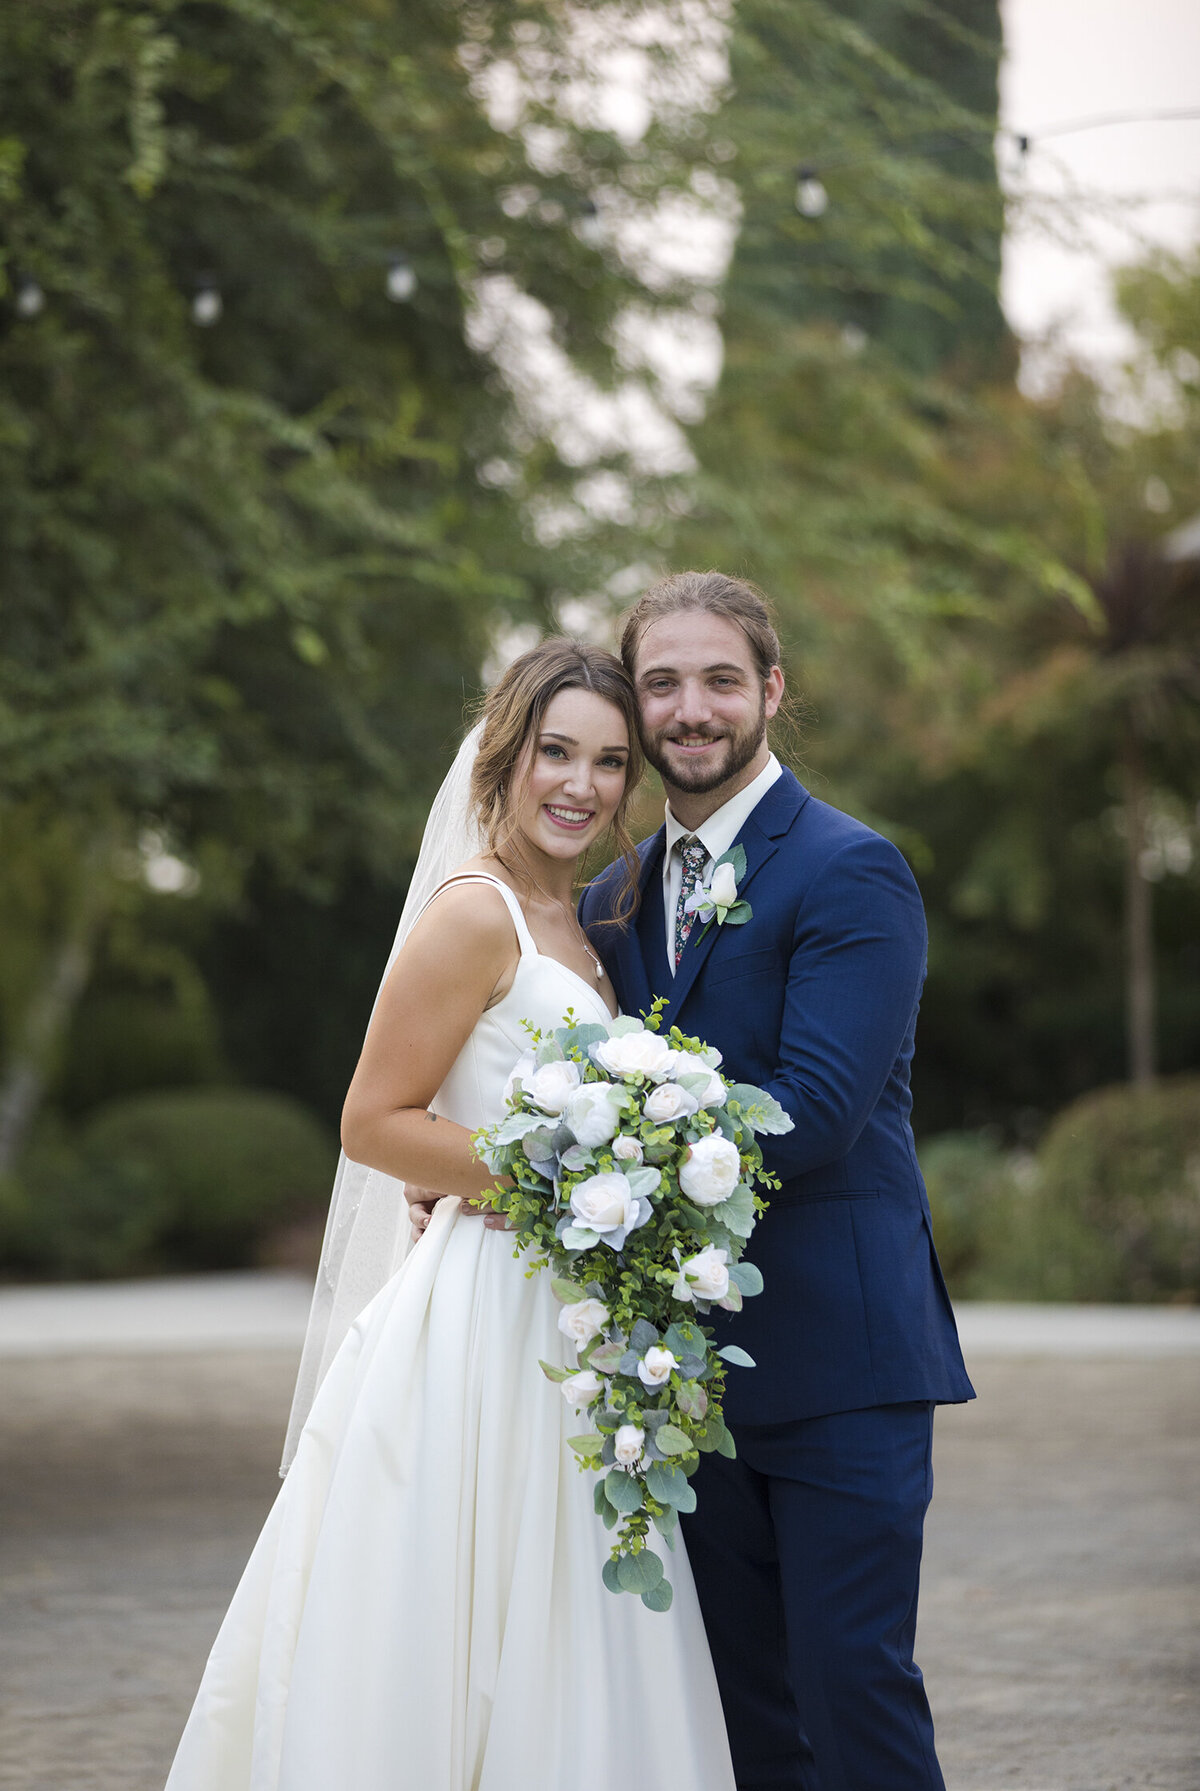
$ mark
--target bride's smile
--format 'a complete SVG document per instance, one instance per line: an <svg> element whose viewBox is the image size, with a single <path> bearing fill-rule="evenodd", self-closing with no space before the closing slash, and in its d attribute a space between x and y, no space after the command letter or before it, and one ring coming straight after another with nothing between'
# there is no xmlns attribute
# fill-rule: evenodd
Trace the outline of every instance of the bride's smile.
<svg viewBox="0 0 1200 1791"><path fill-rule="evenodd" d="M520 756L515 781L519 795L515 818L524 851L553 861L557 878L610 824L625 792L629 757L628 733L624 717L612 702L585 688L560 691L547 706L540 732Z"/></svg>

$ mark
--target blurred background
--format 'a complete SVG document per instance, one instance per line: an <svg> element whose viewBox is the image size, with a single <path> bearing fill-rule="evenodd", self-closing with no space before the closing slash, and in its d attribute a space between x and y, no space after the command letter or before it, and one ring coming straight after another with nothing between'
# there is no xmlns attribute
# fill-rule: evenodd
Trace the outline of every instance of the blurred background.
<svg viewBox="0 0 1200 1791"><path fill-rule="evenodd" d="M922 884L932 936L914 1085L919 1142L951 1290L972 1298L1195 1302L1200 1283L1200 20L1187 0L1127 8L1070 0L609 0L591 7L445 0L44 0L0 12L0 1270L9 1283L314 1263L336 1151L337 1117L433 795L472 701L508 656L550 628L611 640L615 616L661 568L714 565L758 580L775 599L802 724L777 744L810 787L897 841Z"/></svg>

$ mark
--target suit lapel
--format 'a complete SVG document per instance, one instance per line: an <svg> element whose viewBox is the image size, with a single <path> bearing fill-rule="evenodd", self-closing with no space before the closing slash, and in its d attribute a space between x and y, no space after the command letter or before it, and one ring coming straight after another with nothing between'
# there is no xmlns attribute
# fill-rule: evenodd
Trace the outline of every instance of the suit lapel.
<svg viewBox="0 0 1200 1791"><path fill-rule="evenodd" d="M735 842L742 845L746 854L746 871L738 887L739 898L749 899L753 882L778 851L780 839L786 835L809 795L790 771L784 770L748 817ZM671 1000L669 1018L674 1023L701 969L726 931L714 919L708 927L696 926L685 947L670 990ZM746 929L738 927L728 930L734 939ZM748 925L753 928L753 916Z"/></svg>
<svg viewBox="0 0 1200 1791"><path fill-rule="evenodd" d="M609 929L605 947L614 966L614 980L623 1010L635 1015L648 1009L652 998L652 970L654 939L652 930L655 899L658 894L658 879L655 874L661 866L666 827L639 844L639 908L626 930Z"/></svg>

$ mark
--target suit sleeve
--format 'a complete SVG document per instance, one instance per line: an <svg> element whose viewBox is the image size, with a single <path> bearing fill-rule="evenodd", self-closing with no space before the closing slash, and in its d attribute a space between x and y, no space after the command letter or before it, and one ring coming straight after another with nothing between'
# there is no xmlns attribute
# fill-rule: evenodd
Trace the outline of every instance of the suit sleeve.
<svg viewBox="0 0 1200 1791"><path fill-rule="evenodd" d="M815 874L797 914L784 1006L777 1068L767 1087L795 1122L790 1134L761 1140L766 1166L785 1181L843 1157L850 1150L878 1102L908 1036L925 973L927 936L920 896L906 862L895 847L877 835L844 846Z"/></svg>

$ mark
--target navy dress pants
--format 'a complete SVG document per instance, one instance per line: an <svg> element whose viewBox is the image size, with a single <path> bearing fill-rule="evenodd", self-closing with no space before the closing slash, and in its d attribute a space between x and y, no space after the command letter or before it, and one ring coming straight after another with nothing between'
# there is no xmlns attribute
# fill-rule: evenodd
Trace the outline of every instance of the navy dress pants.
<svg viewBox="0 0 1200 1791"><path fill-rule="evenodd" d="M768 1426L734 1426L737 1460L705 1454L694 1480L699 1506L682 1523L722 1696L738 1791L944 1791L923 1682L913 1659L923 1524L932 1489L932 1406L925 1402L879 1407Z"/></svg>

